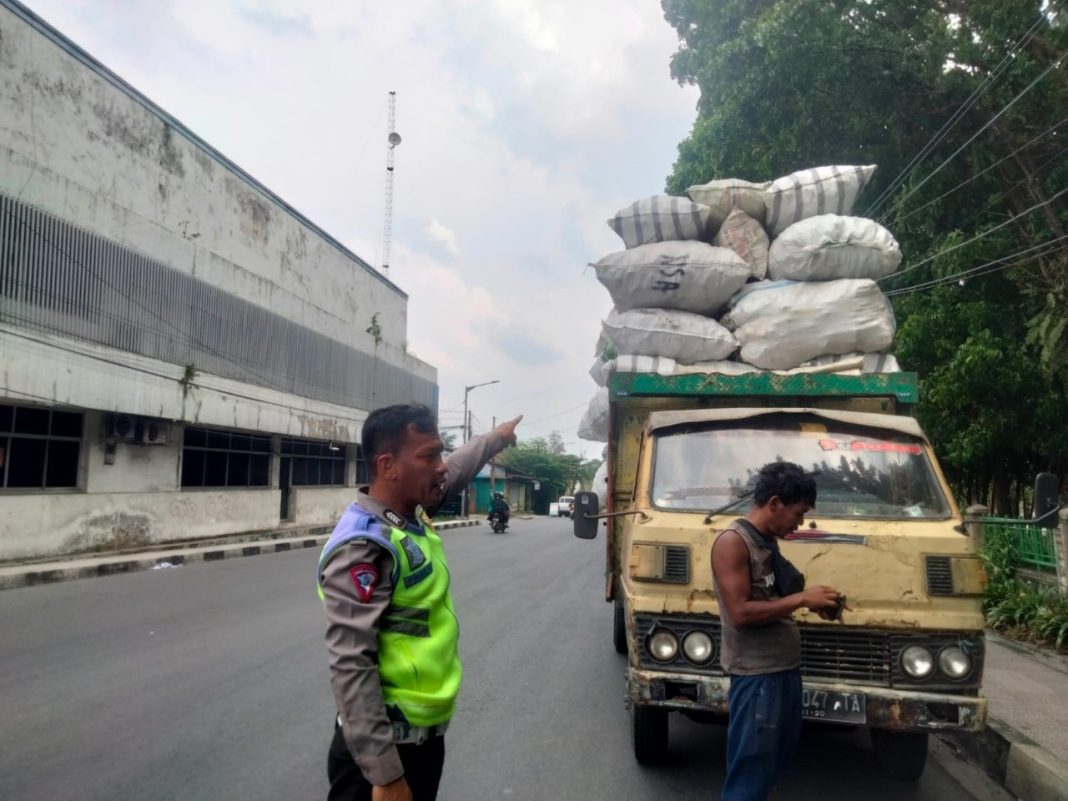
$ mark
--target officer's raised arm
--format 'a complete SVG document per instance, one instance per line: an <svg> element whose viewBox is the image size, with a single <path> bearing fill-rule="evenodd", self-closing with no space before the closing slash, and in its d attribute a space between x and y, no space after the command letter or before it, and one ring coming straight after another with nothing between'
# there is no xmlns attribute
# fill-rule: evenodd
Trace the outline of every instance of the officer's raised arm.
<svg viewBox="0 0 1068 801"><path fill-rule="evenodd" d="M473 438L452 453L446 461L446 482L443 495L447 498L459 491L473 479L487 462L508 447L516 444L517 439L515 430L524 415L520 415L515 418L499 425L493 431Z"/></svg>

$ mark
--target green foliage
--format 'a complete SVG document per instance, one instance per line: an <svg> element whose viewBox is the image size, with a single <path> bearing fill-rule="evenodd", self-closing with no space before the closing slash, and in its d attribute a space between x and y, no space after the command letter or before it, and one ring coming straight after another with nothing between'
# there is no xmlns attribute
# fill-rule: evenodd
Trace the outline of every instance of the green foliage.
<svg viewBox="0 0 1068 801"><path fill-rule="evenodd" d="M560 443L554 443L551 438L536 438L521 442L514 448L506 450L499 458L499 462L509 468L540 481L542 486L540 493L553 500L579 484L590 486L595 472L600 463L598 460L585 460L580 456L563 452Z"/></svg>
<svg viewBox="0 0 1068 801"><path fill-rule="evenodd" d="M902 273L882 285L903 291L892 298L899 325L897 354L903 367L921 374L920 419L946 463L948 475L963 502L983 502L1004 514L1014 514L1035 471L1065 472L1068 437L1060 420L1068 395L1068 240L1042 250L1068 232L1068 200L1053 197L1068 184L1062 121L1068 102L1068 70L1055 68L1017 99L1068 47L1068 18L1039 0L662 0L666 20L676 29L681 44L670 65L675 79L701 88L698 116L667 180L667 191L681 195L688 186L727 176L766 181L800 168L826 164L879 164L879 170L855 213L878 217L895 233L905 257ZM1027 248L1039 248L1017 266L918 291L910 288L1000 260ZM910 174L909 165L953 114L964 107L962 119ZM1005 55L1037 21L1034 33L1011 59ZM997 116L995 124L964 149L966 140ZM870 210L900 174L907 179ZM965 102L994 75L971 106Z"/></svg>
<svg viewBox="0 0 1068 801"><path fill-rule="evenodd" d="M1005 630L1026 639L1032 639L1061 648L1068 639L1068 599L1061 597L1055 589L1042 587L1017 577L1018 560L1010 537L1000 537L987 541L981 553L988 579L984 608L988 625L995 629Z"/></svg>

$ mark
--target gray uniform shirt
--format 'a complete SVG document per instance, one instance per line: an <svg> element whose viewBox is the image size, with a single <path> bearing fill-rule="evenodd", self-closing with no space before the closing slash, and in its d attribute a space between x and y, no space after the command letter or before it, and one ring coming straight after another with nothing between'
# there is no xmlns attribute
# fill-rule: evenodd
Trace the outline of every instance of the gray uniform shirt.
<svg viewBox="0 0 1068 801"><path fill-rule="evenodd" d="M378 624L391 599L393 558L384 548L365 539L344 544L328 561L323 572L324 609L327 617L326 643L329 653L331 684L348 749L367 781L374 785L385 785L403 776L404 770L394 742L392 726L385 709L378 668ZM476 438L455 451L446 461L447 477L444 498L452 495L472 480L484 464L503 449L504 444L499 436L492 432ZM374 564L379 577L369 602L361 602L355 591L350 570L359 564ZM356 504L382 519L387 509L383 504L369 497L364 487L358 491ZM420 533L423 526L417 521L406 521L407 527Z"/></svg>

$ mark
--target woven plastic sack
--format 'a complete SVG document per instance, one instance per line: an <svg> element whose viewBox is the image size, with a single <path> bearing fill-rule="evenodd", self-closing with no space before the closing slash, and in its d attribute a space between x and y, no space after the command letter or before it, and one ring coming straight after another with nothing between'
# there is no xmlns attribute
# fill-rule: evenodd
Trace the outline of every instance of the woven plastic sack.
<svg viewBox="0 0 1068 801"><path fill-rule="evenodd" d="M592 491L598 496L599 510L604 511L606 510L608 495L608 489L607 482L608 470L607 461L602 461L594 475L592 482Z"/></svg>
<svg viewBox="0 0 1068 801"><path fill-rule="evenodd" d="M609 430L609 393L607 388L600 388L592 398L580 422L577 433L581 439L598 442L607 442Z"/></svg>
<svg viewBox="0 0 1068 801"><path fill-rule="evenodd" d="M876 165L861 166L828 166L799 171L778 179L771 184L764 194L767 213L766 226L773 239L791 225L804 219L821 214L851 215L857 198L871 179L876 170Z"/></svg>
<svg viewBox="0 0 1068 801"><path fill-rule="evenodd" d="M615 344L619 352L633 355L666 357L683 364L724 359L737 349L737 341L729 331L713 319L688 312L656 309L637 309L623 312L614 311L603 323L604 332Z"/></svg>
<svg viewBox="0 0 1068 801"><path fill-rule="evenodd" d="M897 241L885 227L870 219L826 214L808 218L788 227L771 245L768 266L768 278L776 280L822 281L849 278L879 279L895 272L901 263L902 255Z"/></svg>
<svg viewBox="0 0 1068 801"><path fill-rule="evenodd" d="M863 279L846 279L826 282L801 283L769 282L774 286L749 290L732 308L729 317L735 327L734 334L741 346L740 356L743 361L766 370L789 370L818 357L856 352L871 353L887 350L892 344L896 328L891 306L874 281Z"/></svg>
<svg viewBox="0 0 1068 801"><path fill-rule="evenodd" d="M637 308L663 308L711 314L722 308L750 277L750 270L741 257L731 250L694 241L652 243L610 254L594 264L598 279L608 290L617 310L624 311Z"/></svg>
<svg viewBox="0 0 1068 801"><path fill-rule="evenodd" d="M733 209L720 227L714 240L714 245L732 250L746 263L752 275L758 279L762 279L767 275L769 256L769 239L761 223L743 211Z"/></svg>
<svg viewBox="0 0 1068 801"><path fill-rule="evenodd" d="M739 209L763 225L766 215L764 192L771 186L771 182L756 183L734 178L715 180L708 183L689 187L687 192L692 200L708 207L710 211L710 225L714 228L722 225L732 210Z"/></svg>
<svg viewBox="0 0 1068 801"><path fill-rule="evenodd" d="M664 195L657 195L641 199L621 209L608 221L608 225L622 238L628 249L647 243L680 240L699 240L704 236L709 226L709 208L688 199Z"/></svg>

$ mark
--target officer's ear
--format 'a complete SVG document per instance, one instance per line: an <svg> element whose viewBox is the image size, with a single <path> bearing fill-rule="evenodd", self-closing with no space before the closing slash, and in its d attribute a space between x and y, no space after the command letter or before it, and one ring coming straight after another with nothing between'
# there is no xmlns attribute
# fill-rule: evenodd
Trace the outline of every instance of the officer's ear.
<svg viewBox="0 0 1068 801"><path fill-rule="evenodd" d="M375 476L384 480L391 481L396 480L397 476L396 465L396 456L391 452L386 452L376 455L373 460Z"/></svg>

